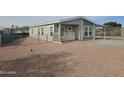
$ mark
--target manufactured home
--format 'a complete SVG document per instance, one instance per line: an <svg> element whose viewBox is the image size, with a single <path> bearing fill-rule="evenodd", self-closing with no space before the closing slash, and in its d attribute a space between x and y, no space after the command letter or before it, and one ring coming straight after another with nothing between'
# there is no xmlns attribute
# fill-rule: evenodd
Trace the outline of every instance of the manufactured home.
<svg viewBox="0 0 124 93"><path fill-rule="evenodd" d="M59 43L67 41L82 40L91 40L95 39L95 29L96 23L93 21L85 17L72 17L74 18L70 17L72 18L68 18L53 22L46 23L37 25L30 26L29 32L29 36L32 37L38 38L42 40L44 40L50 42L61 42Z"/></svg>

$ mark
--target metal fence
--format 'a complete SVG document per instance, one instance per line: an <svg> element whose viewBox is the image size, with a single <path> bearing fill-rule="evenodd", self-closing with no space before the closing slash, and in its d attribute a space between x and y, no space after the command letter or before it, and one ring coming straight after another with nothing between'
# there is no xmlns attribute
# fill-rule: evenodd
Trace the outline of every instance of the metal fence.
<svg viewBox="0 0 124 93"><path fill-rule="evenodd" d="M96 32L96 38L99 39L117 39L123 37L122 36L122 29L120 28L105 28L101 29L97 29ZM117 37L118 37L119 38L117 38Z"/></svg>
<svg viewBox="0 0 124 93"><path fill-rule="evenodd" d="M20 38L26 37L30 36L27 34L4 34L0 35L0 46L4 46L4 45L13 41Z"/></svg>

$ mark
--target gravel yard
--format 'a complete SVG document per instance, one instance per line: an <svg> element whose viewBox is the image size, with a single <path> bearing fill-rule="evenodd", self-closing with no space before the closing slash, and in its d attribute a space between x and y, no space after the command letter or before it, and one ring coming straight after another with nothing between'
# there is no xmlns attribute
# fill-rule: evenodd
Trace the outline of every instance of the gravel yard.
<svg viewBox="0 0 124 93"><path fill-rule="evenodd" d="M32 38L24 38L22 39L14 41L16 42L11 43L4 47L0 48L0 76L86 76L84 77L91 76L93 77L98 76L124 76L124 41L112 41L110 45L110 41L107 41L107 43L99 43L104 41L81 41L69 42L62 44L49 43ZM116 44L112 42L116 42L119 46L115 47ZM16 72L14 73L8 73L6 72ZM2 73L5 72L7 73Z"/></svg>
<svg viewBox="0 0 124 93"><path fill-rule="evenodd" d="M98 40L94 43L101 45L106 45L118 47L124 47L124 40Z"/></svg>

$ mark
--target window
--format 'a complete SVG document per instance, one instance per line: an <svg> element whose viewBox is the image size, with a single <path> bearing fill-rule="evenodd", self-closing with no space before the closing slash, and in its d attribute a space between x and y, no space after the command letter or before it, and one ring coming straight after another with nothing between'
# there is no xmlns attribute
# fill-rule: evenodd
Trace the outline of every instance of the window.
<svg viewBox="0 0 124 93"><path fill-rule="evenodd" d="M65 26L61 26L61 31L65 31Z"/></svg>
<svg viewBox="0 0 124 93"><path fill-rule="evenodd" d="M61 28L60 35L63 36L64 36L64 32L66 32L66 30L64 29L66 29L64 25L62 25Z"/></svg>
<svg viewBox="0 0 124 93"><path fill-rule="evenodd" d="M53 32L50 32L50 36L53 36Z"/></svg>
<svg viewBox="0 0 124 93"><path fill-rule="evenodd" d="M41 31L41 35L44 35L43 28L42 26Z"/></svg>
<svg viewBox="0 0 124 93"><path fill-rule="evenodd" d="M87 27L89 26L85 27L84 28L84 32L85 36L92 36L93 32L93 27Z"/></svg>
<svg viewBox="0 0 124 93"><path fill-rule="evenodd" d="M84 31L85 35L85 36L89 36L88 32L89 34L88 27L84 27L85 33Z"/></svg>
<svg viewBox="0 0 124 93"><path fill-rule="evenodd" d="M50 36L53 36L53 27L50 27Z"/></svg>
<svg viewBox="0 0 124 93"><path fill-rule="evenodd" d="M89 27L89 36L92 36L93 31L93 27Z"/></svg>
<svg viewBox="0 0 124 93"><path fill-rule="evenodd" d="M61 26L61 28L60 35L63 36L64 36L64 32L66 32L65 27L66 26Z"/></svg>
<svg viewBox="0 0 124 93"><path fill-rule="evenodd" d="M40 35L40 28L38 28L38 35Z"/></svg>

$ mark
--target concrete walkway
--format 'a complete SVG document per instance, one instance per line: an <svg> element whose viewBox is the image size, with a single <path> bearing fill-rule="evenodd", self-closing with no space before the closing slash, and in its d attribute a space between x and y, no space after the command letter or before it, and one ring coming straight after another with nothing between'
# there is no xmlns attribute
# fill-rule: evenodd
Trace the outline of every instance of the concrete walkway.
<svg viewBox="0 0 124 93"><path fill-rule="evenodd" d="M119 47L124 47L124 40L98 40L94 41L96 43L94 44L103 45L116 46Z"/></svg>

